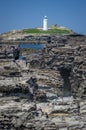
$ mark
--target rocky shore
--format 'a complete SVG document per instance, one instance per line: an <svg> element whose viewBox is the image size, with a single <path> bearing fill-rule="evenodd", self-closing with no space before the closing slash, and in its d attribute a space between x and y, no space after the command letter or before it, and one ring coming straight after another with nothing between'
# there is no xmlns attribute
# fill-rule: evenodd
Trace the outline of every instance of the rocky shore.
<svg viewBox="0 0 86 130"><path fill-rule="evenodd" d="M52 36L48 36L44 39L40 38L41 41L45 41L45 45L44 48L38 51L28 52L30 51L22 51L22 55L23 59L19 59L15 61L13 59L13 46L17 46L17 44L1 44L0 47L0 130L86 130L86 36L75 34L67 35L60 36L56 35Z"/></svg>

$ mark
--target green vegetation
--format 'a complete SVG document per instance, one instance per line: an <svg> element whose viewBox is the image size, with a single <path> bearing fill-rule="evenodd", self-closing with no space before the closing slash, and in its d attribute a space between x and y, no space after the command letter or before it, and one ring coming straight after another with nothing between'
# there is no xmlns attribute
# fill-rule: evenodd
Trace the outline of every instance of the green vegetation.
<svg viewBox="0 0 86 130"><path fill-rule="evenodd" d="M68 34L72 31L66 29L54 28L55 29L50 29L46 31L45 31L41 29L27 29L23 30L24 33L33 34Z"/></svg>
<svg viewBox="0 0 86 130"><path fill-rule="evenodd" d="M38 33L42 32L38 29L27 29L22 31L26 32L24 33Z"/></svg>

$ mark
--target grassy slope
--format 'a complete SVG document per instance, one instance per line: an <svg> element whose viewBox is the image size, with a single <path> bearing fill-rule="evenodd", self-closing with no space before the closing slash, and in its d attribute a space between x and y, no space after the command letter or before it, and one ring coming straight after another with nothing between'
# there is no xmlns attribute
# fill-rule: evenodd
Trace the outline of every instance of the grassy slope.
<svg viewBox="0 0 86 130"><path fill-rule="evenodd" d="M46 31L45 31L41 29L34 28L30 29L31 28L27 29L19 30L15 30L5 33L1 35L0 34L0 38L5 40L5 41L9 38L11 38L11 40L18 39L22 39L20 38L24 36L25 35L30 35L37 36L41 35L39 36L46 35L54 35L58 34L56 35L60 34L58 35L70 34L72 31L65 28L54 27L54 28L49 29Z"/></svg>
<svg viewBox="0 0 86 130"><path fill-rule="evenodd" d="M27 29L23 30L23 33L32 34L68 34L72 31L65 29L50 29L46 31L39 29Z"/></svg>

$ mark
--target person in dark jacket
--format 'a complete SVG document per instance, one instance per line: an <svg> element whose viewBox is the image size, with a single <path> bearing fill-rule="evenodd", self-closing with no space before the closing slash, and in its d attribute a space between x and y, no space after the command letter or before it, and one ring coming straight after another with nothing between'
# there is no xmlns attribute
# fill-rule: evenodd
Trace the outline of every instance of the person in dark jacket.
<svg viewBox="0 0 86 130"><path fill-rule="evenodd" d="M51 39L50 35L47 39L47 42L50 43L51 43Z"/></svg>
<svg viewBox="0 0 86 130"><path fill-rule="evenodd" d="M17 46L16 49L14 46L13 51L13 55L14 61L18 60L19 58L20 50Z"/></svg>

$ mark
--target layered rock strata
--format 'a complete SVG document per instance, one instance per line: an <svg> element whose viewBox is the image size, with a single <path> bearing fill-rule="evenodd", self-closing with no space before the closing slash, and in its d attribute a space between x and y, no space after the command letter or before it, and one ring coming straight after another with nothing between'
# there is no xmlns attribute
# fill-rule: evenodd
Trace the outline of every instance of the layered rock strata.
<svg viewBox="0 0 86 130"><path fill-rule="evenodd" d="M52 36L50 41L46 41L45 47L41 50L32 53L26 52L28 53L22 52L22 56L27 58L27 65L25 59L13 61L13 52L11 43L9 46L5 44L0 46L0 130L85 130L86 128L86 100L85 102L86 96L86 60L85 62L86 56L86 37L81 35L66 35L64 36Z"/></svg>

